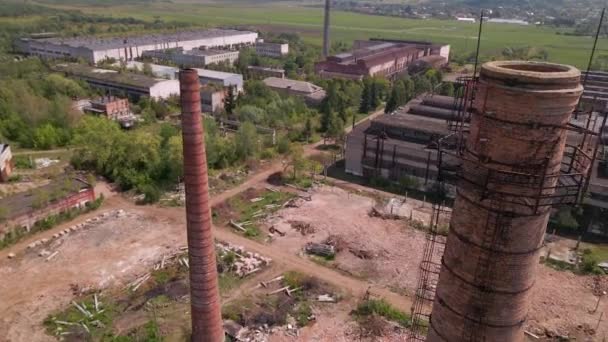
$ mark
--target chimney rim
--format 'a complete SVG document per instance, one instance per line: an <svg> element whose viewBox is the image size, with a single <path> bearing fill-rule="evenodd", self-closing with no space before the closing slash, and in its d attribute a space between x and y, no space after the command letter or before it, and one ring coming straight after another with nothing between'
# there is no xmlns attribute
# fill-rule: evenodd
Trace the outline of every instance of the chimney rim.
<svg viewBox="0 0 608 342"><path fill-rule="evenodd" d="M519 84L542 84L555 86L560 85L564 88L578 88L580 85L581 72L575 67L568 65L544 62L520 61L493 61L482 64L480 77L484 78L507 81L512 85Z"/></svg>

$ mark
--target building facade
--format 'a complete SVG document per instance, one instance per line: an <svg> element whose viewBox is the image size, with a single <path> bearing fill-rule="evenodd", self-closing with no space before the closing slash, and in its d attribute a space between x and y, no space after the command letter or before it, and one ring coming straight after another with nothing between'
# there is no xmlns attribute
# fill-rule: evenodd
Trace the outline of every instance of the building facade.
<svg viewBox="0 0 608 342"><path fill-rule="evenodd" d="M289 52L289 44L285 43L270 43L260 42L255 45L255 50L258 55L262 56L278 58L286 56Z"/></svg>
<svg viewBox="0 0 608 342"><path fill-rule="evenodd" d="M354 51L328 56L325 60L315 64L315 70L322 78L340 78L360 80L366 77L380 76L390 78L407 72L409 66L416 61L434 56L433 65L442 66L448 63L450 50L450 46L426 42L395 40L372 40L365 41L354 41Z"/></svg>
<svg viewBox="0 0 608 342"><path fill-rule="evenodd" d="M214 87L202 87L201 90L201 101L202 111L208 113L216 113L220 112L224 110L225 100L227 96L227 88L222 88L218 89Z"/></svg>
<svg viewBox="0 0 608 342"><path fill-rule="evenodd" d="M201 85L206 85L210 84L228 87L230 86L235 88L239 92L243 92L243 75L205 69L195 68L198 74ZM155 64L148 64L155 76L171 80L176 80L180 68ZM136 68L140 70L143 68L145 63L135 61L127 62L127 68Z"/></svg>
<svg viewBox="0 0 608 342"><path fill-rule="evenodd" d="M112 58L112 59L128 61L141 57L145 51L176 48L187 50L203 48L208 49L216 48L237 49L242 46L248 46L256 43L258 36L257 32L217 29L209 30L187 31L165 34L154 34L121 38L80 37L70 38L46 38L42 39L24 38L18 39L15 43L16 50L24 54L39 56L43 58L61 58L82 59L90 63L97 63Z"/></svg>
<svg viewBox="0 0 608 342"><path fill-rule="evenodd" d="M129 96L137 99L142 96L145 96L156 99L166 99L174 95L180 95L179 81L175 80L160 79L138 74L126 72L122 73L112 70L94 68L78 64L61 64L54 66L54 70L61 72L70 77L80 79L86 82L92 87L102 90L109 94Z"/></svg>
<svg viewBox="0 0 608 342"><path fill-rule="evenodd" d="M350 174L366 177L381 177L397 182L407 177L416 179L418 184L423 185L434 184L438 174L437 162L438 154L434 145L437 140L449 134L446 120L453 115L454 98L435 95L424 95L399 108L395 112L383 115L365 123L359 125L347 135L345 154L345 171Z"/></svg>
<svg viewBox="0 0 608 342"><path fill-rule="evenodd" d="M13 169L14 165L12 158L11 147L7 144L0 144L0 182L7 182L12 174Z"/></svg>
<svg viewBox="0 0 608 342"><path fill-rule="evenodd" d="M84 111L106 116L107 118L115 120L121 117L127 116L132 114L130 109L130 105L128 99L124 98L119 98L115 96L108 95L94 100L90 101L90 106L84 107Z"/></svg>
<svg viewBox="0 0 608 342"><path fill-rule="evenodd" d="M281 78L285 78L285 69L278 69L266 67L256 66L248 66L247 68L249 77L257 79L265 78L270 77Z"/></svg>
<svg viewBox="0 0 608 342"><path fill-rule="evenodd" d="M145 51L142 57L160 61L167 61L175 64L181 67L203 67L209 64L224 62L233 63L238 59L240 51L208 49L210 50L200 49L196 49L184 51L183 49L179 48L177 49L155 50Z"/></svg>

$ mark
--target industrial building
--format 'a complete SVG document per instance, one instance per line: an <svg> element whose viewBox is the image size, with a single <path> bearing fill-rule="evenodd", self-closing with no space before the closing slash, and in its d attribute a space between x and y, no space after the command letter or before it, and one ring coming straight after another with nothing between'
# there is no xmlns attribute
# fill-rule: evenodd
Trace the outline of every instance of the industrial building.
<svg viewBox="0 0 608 342"><path fill-rule="evenodd" d="M595 105L596 109L605 108L608 104L608 72L600 71L590 71L589 73L583 72L584 88L584 92L581 101L590 105Z"/></svg>
<svg viewBox="0 0 608 342"><path fill-rule="evenodd" d="M112 95L107 95L91 101L88 106L83 107L83 111L99 115L102 115L110 119L115 120L121 117L128 116L132 114L130 109L130 105L128 99L124 98L120 98Z"/></svg>
<svg viewBox="0 0 608 342"><path fill-rule="evenodd" d="M450 45L433 44L429 42L397 40L380 40L372 39L367 41L359 40L355 41L353 51L326 57L325 60L315 64L315 70L322 78L340 78L360 80L365 77L380 76L392 78L407 71L409 66L416 61L426 63L432 67L440 67L445 65L449 62Z"/></svg>
<svg viewBox="0 0 608 342"><path fill-rule="evenodd" d="M289 52L289 44L285 43L272 43L258 42L255 46L255 50L257 55L269 57L278 58L286 56Z"/></svg>
<svg viewBox="0 0 608 342"><path fill-rule="evenodd" d="M242 75L205 69L195 68L198 74L201 85L212 84L228 87L234 87L238 92L242 92L244 83ZM148 64L155 76L172 80L176 79L180 68L154 64ZM133 61L127 62L127 68L137 68L138 70L142 70L145 63Z"/></svg>
<svg viewBox="0 0 608 342"><path fill-rule="evenodd" d="M126 72L118 72L114 70L110 70L90 67L79 64L60 64L53 67L55 71L59 71L70 77L76 78L87 82L90 86L104 91L109 94L122 95L138 98L142 96L146 96L156 99L166 99L173 95L179 95L180 90L178 81L172 80L160 79L138 74Z"/></svg>
<svg viewBox="0 0 608 342"><path fill-rule="evenodd" d="M285 69L280 69L258 66L248 66L247 69L249 78L257 79L271 77L281 78L285 78Z"/></svg>
<svg viewBox="0 0 608 342"><path fill-rule="evenodd" d="M225 100L228 94L227 88L223 87L218 87L209 86L201 88L201 103L202 111L208 113L217 113L223 110L225 104Z"/></svg>
<svg viewBox="0 0 608 342"><path fill-rule="evenodd" d="M172 48L174 49L152 50L143 52L143 59L150 59L154 61L166 62L170 62L181 67L193 68L194 67L204 67L209 64L224 62L233 63L239 58L239 51L210 49L199 49L185 50L182 48Z"/></svg>
<svg viewBox="0 0 608 342"><path fill-rule="evenodd" d="M0 144L0 182L7 182L11 176L14 165L12 158L11 147L7 144Z"/></svg>
<svg viewBox="0 0 608 342"><path fill-rule="evenodd" d="M16 50L25 54L39 56L43 58L59 58L82 59L92 64L100 62L110 58L118 60L130 61L142 57L145 51L175 48L180 48L184 50L221 48L230 49L237 49L242 46L254 45L258 37L257 32L219 29L210 30L184 31L180 32L163 34L151 34L124 38L120 37L107 38L95 37L51 38L36 39L32 38L20 38L15 43Z"/></svg>
<svg viewBox="0 0 608 342"><path fill-rule="evenodd" d="M327 93L322 88L309 82L295 80L283 78L270 77L263 80L264 84L270 88L278 92L283 94L297 96L303 98L305 102L312 105L319 105L325 97Z"/></svg>
<svg viewBox="0 0 608 342"><path fill-rule="evenodd" d="M446 120L453 117L456 103L455 98L437 95L423 95L393 112L382 115L372 120L356 126L347 136L345 154L345 171L350 174L366 177L382 177L397 182L406 177L416 180L419 185L432 185L438 177L437 161L438 155L435 143L440 138L446 136L449 132Z"/></svg>
<svg viewBox="0 0 608 342"><path fill-rule="evenodd" d="M11 229L24 229L28 231L38 222L52 215L55 215L73 208L82 208L88 203L95 200L95 193L93 188L90 184L79 178L69 178L65 177L54 181L44 186L28 191L17 193L0 199L0 206L6 214L3 221L0 225L0 239L4 237Z"/></svg>

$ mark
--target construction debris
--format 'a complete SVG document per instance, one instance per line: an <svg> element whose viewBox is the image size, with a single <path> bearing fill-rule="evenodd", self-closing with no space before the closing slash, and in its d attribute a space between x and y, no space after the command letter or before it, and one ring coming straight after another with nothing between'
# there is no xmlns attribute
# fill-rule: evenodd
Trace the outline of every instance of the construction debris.
<svg viewBox="0 0 608 342"><path fill-rule="evenodd" d="M291 227L301 233L302 236L304 236L315 233L316 230L312 227L310 223L308 223L301 221L297 221L293 220L287 222L291 224Z"/></svg>
<svg viewBox="0 0 608 342"><path fill-rule="evenodd" d="M375 256L373 252L367 250L359 249L351 247L350 249L349 247L349 252L361 259L367 260L370 259L374 258Z"/></svg>
<svg viewBox="0 0 608 342"><path fill-rule="evenodd" d="M11 259L15 257L15 253L9 253L8 256L9 259Z"/></svg>
<svg viewBox="0 0 608 342"><path fill-rule="evenodd" d="M246 229L244 227L237 223L232 220L230 220L229 224L235 228L236 228L242 231L242 232L246 232Z"/></svg>
<svg viewBox="0 0 608 342"><path fill-rule="evenodd" d="M332 246L327 244L323 244L310 242L305 245L305 250L308 254L312 254L324 257L334 257L335 255L335 248Z"/></svg>
<svg viewBox="0 0 608 342"><path fill-rule="evenodd" d="M328 294L322 294L324 295L320 295L317 297L317 301L320 302L335 303L337 299Z"/></svg>
<svg viewBox="0 0 608 342"><path fill-rule="evenodd" d="M257 253L252 253L247 251L241 246L237 246L226 243L217 242L216 245L219 255L223 255L227 253L234 253L237 257L231 266L231 270L235 272L235 274L241 277L244 277L260 270L271 263L272 259L262 256Z"/></svg>
<svg viewBox="0 0 608 342"><path fill-rule="evenodd" d="M59 252L60 251L56 251L54 252L46 258L46 260L47 262L53 259Z"/></svg>
<svg viewBox="0 0 608 342"><path fill-rule="evenodd" d="M281 231L276 228L274 227L276 226L272 226L269 228L269 232L272 234L276 234L275 233L281 236L285 236L286 234L286 233Z"/></svg>

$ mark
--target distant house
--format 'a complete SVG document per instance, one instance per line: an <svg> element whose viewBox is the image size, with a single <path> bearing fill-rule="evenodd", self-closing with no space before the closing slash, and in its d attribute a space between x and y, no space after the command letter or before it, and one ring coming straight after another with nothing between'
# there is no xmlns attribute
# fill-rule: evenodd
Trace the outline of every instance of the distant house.
<svg viewBox="0 0 608 342"><path fill-rule="evenodd" d="M270 77L263 80L264 84L270 88L280 93L301 97L309 104L314 105L319 105L326 95L326 91L322 88L309 82L302 81L283 78Z"/></svg>
<svg viewBox="0 0 608 342"><path fill-rule="evenodd" d="M0 182L7 182L11 175L14 165L13 163L11 150L9 145L5 144L0 144Z"/></svg>
<svg viewBox="0 0 608 342"><path fill-rule="evenodd" d="M24 229L28 231L38 222L52 215L55 215L73 208L80 208L95 200L95 195L94 188L87 182L79 178L63 177L44 186L31 190L14 194L0 199L0 209L2 216L0 223L0 239L13 229Z"/></svg>

